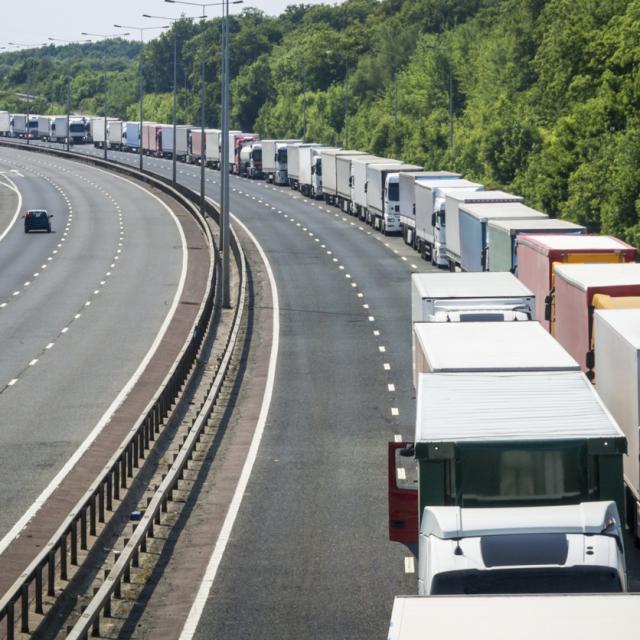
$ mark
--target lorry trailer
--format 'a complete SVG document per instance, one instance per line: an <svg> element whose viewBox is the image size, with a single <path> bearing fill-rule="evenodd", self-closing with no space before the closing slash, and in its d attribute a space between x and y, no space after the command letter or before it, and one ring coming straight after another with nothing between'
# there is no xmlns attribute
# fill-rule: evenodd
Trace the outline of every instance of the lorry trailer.
<svg viewBox="0 0 640 640"><path fill-rule="evenodd" d="M446 195L450 193L460 193L464 192L468 195L485 190L483 185L462 179L452 179L445 182L439 180L435 181L417 180L414 185L415 193L416 216L415 225L415 247L423 259L438 267L448 267L448 262L446 254L445 216L446 212Z"/></svg>
<svg viewBox="0 0 640 640"><path fill-rule="evenodd" d="M354 157L370 155L365 152L332 148L326 148L321 150L321 158L322 168L321 166L323 196L326 204L337 204L337 156L350 156Z"/></svg>
<svg viewBox="0 0 640 640"><path fill-rule="evenodd" d="M362 220L366 220L367 202L367 166L373 163L382 164L394 164L399 165L403 163L392 159L383 158L373 155L362 155L364 156L350 157L350 184L351 182L350 194L351 204L350 209L352 214L358 217Z"/></svg>
<svg viewBox="0 0 640 640"><path fill-rule="evenodd" d="M548 307L546 317L553 317L552 332L555 337L580 364L591 378L594 374L594 370L597 366L594 360L593 312L599 305L599 299L607 304L606 296L618 299L640 296L640 263L592 263L590 264L556 264L554 271L553 311ZM640 300L631 300L631 305L636 305Z"/></svg>
<svg viewBox="0 0 640 640"><path fill-rule="evenodd" d="M322 148L322 145L310 143L299 142L288 145L288 182L290 187L295 190L299 190L301 182L301 173L302 169L301 158L301 153L302 149L318 149Z"/></svg>
<svg viewBox="0 0 640 640"><path fill-rule="evenodd" d="M496 219L488 221L488 267L490 271L510 271L517 274L516 240L522 234L572 234L576 235L586 233L586 227L567 221L553 218L540 218L531 220L509 219L504 220Z"/></svg>
<svg viewBox="0 0 640 640"><path fill-rule="evenodd" d="M190 127L186 125L177 125L175 130L176 142L176 156L179 161L184 161L188 152L188 140ZM168 158L172 158L174 152L173 145L173 125L162 125L160 137L161 145L161 156Z"/></svg>
<svg viewBox="0 0 640 640"><path fill-rule="evenodd" d="M37 123L38 121L37 130L38 138L42 140L49 141L51 134L51 117L47 116L38 116Z"/></svg>
<svg viewBox="0 0 640 640"><path fill-rule="evenodd" d="M596 390L626 436L628 445L628 454L623 459L625 480L627 525L633 534L637 545L640 540L640 360L640 309L595 310L593 319L595 338L595 357L597 364Z"/></svg>
<svg viewBox="0 0 640 640"><path fill-rule="evenodd" d="M9 137L11 130L11 114L7 111L0 111L0 136L5 137Z"/></svg>
<svg viewBox="0 0 640 640"><path fill-rule="evenodd" d="M500 191L482 191L469 194L461 190L448 193L445 197L445 245L444 250L450 271L461 266L461 258L459 210L461 205L484 203L518 203L523 201L522 197Z"/></svg>
<svg viewBox="0 0 640 640"><path fill-rule="evenodd" d="M441 180L449 181L459 179L462 175L446 171L423 171L421 172L403 172L399 173L399 213L403 239L405 243L415 248L416 190L416 184L423 181L434 182Z"/></svg>
<svg viewBox="0 0 640 640"><path fill-rule="evenodd" d="M135 152L139 151L140 145L140 127L139 122L128 121L123 124L123 150Z"/></svg>
<svg viewBox="0 0 640 640"><path fill-rule="evenodd" d="M516 242L516 251L518 266L518 278L537 295L536 310L537 318L547 330L552 331L554 286L553 263L605 263L634 262L636 258L636 249L626 243L611 236L556 234L531 234L520 236Z"/></svg>
<svg viewBox="0 0 640 640"><path fill-rule="evenodd" d="M567 505L590 501L614 501L619 513L624 513L623 455L627 452L626 438L585 375L577 371L514 372L432 373L420 374L418 378L415 439L413 443L389 442L389 534L391 540L408 543L418 541L419 517L430 506L459 506L463 508L502 508ZM417 489L402 482L407 474L397 472L406 456L413 456L417 465L418 476Z"/></svg>
<svg viewBox="0 0 640 640"><path fill-rule="evenodd" d="M321 199L323 196L322 169L322 159L321 154L323 150L333 150L333 147L320 147L300 146L297 151L298 159L298 188L303 195L315 199Z"/></svg>
<svg viewBox="0 0 640 640"><path fill-rule="evenodd" d="M412 273L412 322L439 322L520 321L535 320L535 299L533 293L514 276L506 272L484 273L464 273Z"/></svg>
<svg viewBox="0 0 640 640"><path fill-rule="evenodd" d="M424 169L418 165L404 164L368 164L367 169L367 179L366 188L367 200L366 221L385 235L389 233L397 233L401 232L399 213L399 172L420 172Z"/></svg>
<svg viewBox="0 0 640 640"><path fill-rule="evenodd" d="M122 150L123 142L123 122L116 119L108 119L107 124L107 140L109 148L119 151ZM92 128L92 134L93 132L93 126Z"/></svg>
<svg viewBox="0 0 640 640"><path fill-rule="evenodd" d="M580 371L580 366L567 352L537 321L522 322L413 322L414 386L417 386L419 373L449 373L487 371Z"/></svg>
<svg viewBox="0 0 640 640"><path fill-rule="evenodd" d="M479 596L475 595L430 597L420 596L395 596L387 640L424 640L428 638L445 638L449 640L536 640L563 638L563 639L598 640L611 635L614 628L617 636L626 638L634 636L640 623L640 594L532 595Z"/></svg>
<svg viewBox="0 0 640 640"><path fill-rule="evenodd" d="M547 219L548 215L519 203L482 203L468 204L460 204L459 210L460 240L460 263L463 270L468 271L488 271L488 262L487 258L489 245L488 232L488 221L502 219L515 220L534 220Z"/></svg>

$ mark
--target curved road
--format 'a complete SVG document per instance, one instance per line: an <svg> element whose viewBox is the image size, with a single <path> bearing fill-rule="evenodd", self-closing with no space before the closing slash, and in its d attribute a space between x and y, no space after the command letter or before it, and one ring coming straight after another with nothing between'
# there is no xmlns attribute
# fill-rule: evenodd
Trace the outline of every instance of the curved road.
<svg viewBox="0 0 640 640"><path fill-rule="evenodd" d="M197 629L196 638L369 638L386 636L394 594L417 592L417 576L411 572L411 551L387 539L387 442L397 436L411 438L415 411L411 378L410 273L431 268L397 238L386 238L322 202L305 199L298 192L232 176L231 209L261 243L273 269L280 297L280 344L275 385L268 421L249 484L217 575ZM142 619L143 637L176 638L184 622L166 608L162 596L172 589L158 589L158 602L151 601ZM199 190L199 167L178 164L180 182ZM168 178L171 174L171 161L145 158L145 169ZM219 199L219 172L206 170L208 196ZM109 157L137 167L137 155L109 152ZM102 152L87 146L75 150L102 157Z"/></svg>
<svg viewBox="0 0 640 640"><path fill-rule="evenodd" d="M167 316L179 287L183 261L183 245L176 221L156 198L129 182L91 167L55 158L0 147L0 170L19 172L9 174L23 195L23 209L46 207L54 216L52 233L25 233L20 219L0 242L0 372L0 465L2 481L0 485L0 537L5 535L102 419L150 349Z"/></svg>

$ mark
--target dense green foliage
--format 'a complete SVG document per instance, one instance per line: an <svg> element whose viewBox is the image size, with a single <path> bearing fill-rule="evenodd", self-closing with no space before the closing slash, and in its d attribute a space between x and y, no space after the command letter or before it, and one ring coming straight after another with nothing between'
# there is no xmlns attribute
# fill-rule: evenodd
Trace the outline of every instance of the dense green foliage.
<svg viewBox="0 0 640 640"><path fill-rule="evenodd" d="M358 148L436 168L455 169L490 186L504 188L523 194L530 205L589 226L590 230L616 234L640 247L640 73L640 0L347 0L339 5L292 6L277 18L249 8L231 22L232 126L257 131L266 137L295 137ZM105 73L110 114L133 118L138 117L138 47L117 40L93 45L57 47L0 56L0 85L10 109L20 107L12 93L18 90L40 96L33 110L59 111L66 100L67 79L72 77L71 98L75 111L103 113ZM178 119L183 122L199 122L201 54L205 50L206 123L214 126L219 120L220 86L220 19L200 23L183 20L144 47L145 118L170 121L172 103L174 34L178 49ZM454 147L450 146L449 98L453 108Z"/></svg>

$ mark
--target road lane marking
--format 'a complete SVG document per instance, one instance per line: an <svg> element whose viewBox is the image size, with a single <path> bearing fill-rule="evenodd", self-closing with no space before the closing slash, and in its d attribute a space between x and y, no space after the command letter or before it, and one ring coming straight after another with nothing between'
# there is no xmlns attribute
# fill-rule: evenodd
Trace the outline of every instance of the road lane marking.
<svg viewBox="0 0 640 640"><path fill-rule="evenodd" d="M392 409L391 407L391 412L392 416L397 416L399 415L399 411L398 408L393 407Z"/></svg>

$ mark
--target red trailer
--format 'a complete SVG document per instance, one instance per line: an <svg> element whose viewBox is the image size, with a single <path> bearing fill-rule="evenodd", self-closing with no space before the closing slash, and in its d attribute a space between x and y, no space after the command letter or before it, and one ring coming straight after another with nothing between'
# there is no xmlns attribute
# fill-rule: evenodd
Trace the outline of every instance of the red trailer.
<svg viewBox="0 0 640 640"><path fill-rule="evenodd" d="M633 263L619 264L594 263L590 264L558 264L554 265L555 279L555 337L560 343L581 366L583 370L593 377L594 364L593 359L593 311L598 301L593 299L596 294L605 294L598 297L603 298L607 306L612 305L606 296L617 299L640 296L640 264Z"/></svg>
<svg viewBox="0 0 640 640"><path fill-rule="evenodd" d="M251 133L238 133L230 135L230 141L232 144L232 148L230 148L230 172L239 176L242 172L242 167L240 157L240 152L243 146L247 143L257 142L261 139L259 135Z"/></svg>
<svg viewBox="0 0 640 640"><path fill-rule="evenodd" d="M190 151L188 155L189 162L192 163L200 164L201 160L202 129L191 129L191 136L190 143L189 147ZM205 146L206 144L206 133L205 135ZM205 158L206 156L206 146L205 148Z"/></svg>
<svg viewBox="0 0 640 640"><path fill-rule="evenodd" d="M521 234L516 238L517 276L535 295L536 305L536 319L554 335L553 288L553 263L577 263L634 262L636 257L635 248L611 236L555 234Z"/></svg>
<svg viewBox="0 0 640 640"><path fill-rule="evenodd" d="M160 156L162 152L161 138L162 134L162 125L154 123L143 123L142 138L142 144L143 152L147 155Z"/></svg>

